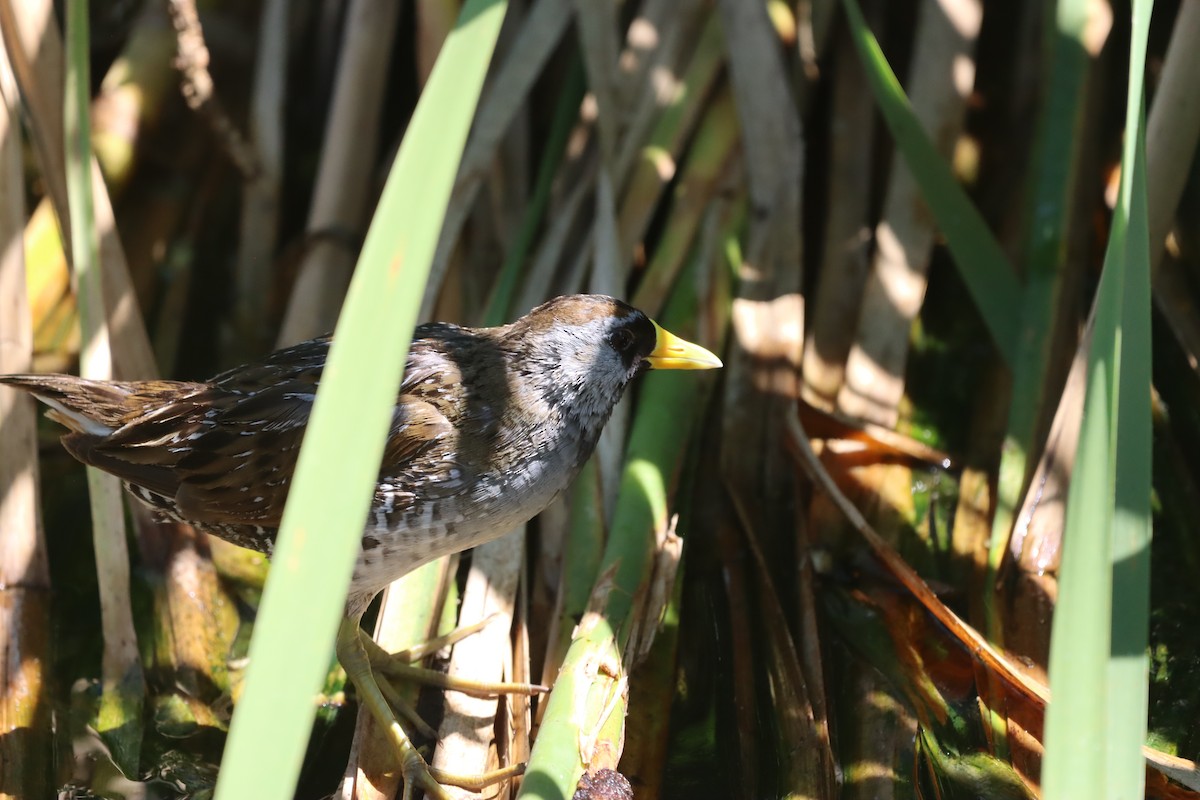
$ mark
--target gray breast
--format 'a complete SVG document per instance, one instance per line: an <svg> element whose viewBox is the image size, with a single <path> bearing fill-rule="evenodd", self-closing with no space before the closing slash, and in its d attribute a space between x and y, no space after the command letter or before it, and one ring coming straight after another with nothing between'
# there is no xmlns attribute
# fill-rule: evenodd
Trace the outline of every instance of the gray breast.
<svg viewBox="0 0 1200 800"><path fill-rule="evenodd" d="M475 547L506 534L541 512L574 478L586 455L578 439L567 439L510 469L476 475L465 472L436 488L427 486L420 497L402 490L396 483L383 480L376 491L376 503L364 532L363 548L354 572L353 585L355 592L377 590L417 567L442 556ZM439 496L426 496L431 491Z"/></svg>

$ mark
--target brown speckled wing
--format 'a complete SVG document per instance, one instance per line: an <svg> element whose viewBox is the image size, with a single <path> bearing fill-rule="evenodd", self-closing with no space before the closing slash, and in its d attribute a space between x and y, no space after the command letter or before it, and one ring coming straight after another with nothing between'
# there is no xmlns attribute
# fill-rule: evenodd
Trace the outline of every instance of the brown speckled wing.
<svg viewBox="0 0 1200 800"><path fill-rule="evenodd" d="M174 499L179 515L203 527L252 525L270 529L278 527L330 341L325 337L282 351L261 362L221 374L199 392L164 405L136 423L93 445L88 460L124 479ZM384 470L391 474L414 472L406 467L449 439L453 428L440 409L446 360L437 357L435 342L415 341L385 451ZM428 466L414 471L427 473Z"/></svg>

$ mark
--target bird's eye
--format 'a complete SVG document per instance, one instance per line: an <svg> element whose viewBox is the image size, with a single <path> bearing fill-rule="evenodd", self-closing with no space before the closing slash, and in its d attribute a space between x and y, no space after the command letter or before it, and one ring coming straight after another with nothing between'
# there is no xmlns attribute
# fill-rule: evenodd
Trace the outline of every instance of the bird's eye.
<svg viewBox="0 0 1200 800"><path fill-rule="evenodd" d="M635 338L632 332L626 328L620 328L610 336L609 341L612 347L620 353L624 353L631 349L635 342Z"/></svg>

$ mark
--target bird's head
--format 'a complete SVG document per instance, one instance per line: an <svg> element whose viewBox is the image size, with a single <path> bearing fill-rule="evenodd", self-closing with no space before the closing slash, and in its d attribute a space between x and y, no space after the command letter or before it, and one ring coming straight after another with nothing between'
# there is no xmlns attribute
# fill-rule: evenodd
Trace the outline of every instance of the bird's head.
<svg viewBox="0 0 1200 800"><path fill-rule="evenodd" d="M606 419L630 380L648 369L710 369L722 366L722 362L708 350L671 334L640 311L616 299L598 295L575 295L556 298L536 308L510 327L509 335L515 346L513 351L521 354L518 368L532 379L547 400L561 407L576 409L583 415Z"/></svg>

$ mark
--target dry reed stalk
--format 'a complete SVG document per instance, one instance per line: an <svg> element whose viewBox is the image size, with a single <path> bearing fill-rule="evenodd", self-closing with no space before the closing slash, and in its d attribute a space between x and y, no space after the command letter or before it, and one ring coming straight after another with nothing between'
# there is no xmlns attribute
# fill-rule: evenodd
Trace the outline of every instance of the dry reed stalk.
<svg viewBox="0 0 1200 800"><path fill-rule="evenodd" d="M1180 5L1146 126L1146 146L1149 230L1155 301L1184 350L1193 369L1200 372L1200 324L1194 312L1193 292L1188 290L1189 280L1175 259L1165 258L1162 245L1171 229L1189 171L1179 166L1191 163L1200 140L1200 102L1195 93L1195 77L1200 71L1200 49L1194 45L1200 38L1200 4L1188 2Z"/></svg>
<svg viewBox="0 0 1200 800"><path fill-rule="evenodd" d="M845 363L853 344L864 288L870 268L871 235L869 213L875 107L861 60L855 56L848 30L843 26L835 35L836 65L831 77L833 96L830 141L827 216L824 238L824 248L813 305L812 327L805 348L803 368L803 390L806 401L825 410L832 410L844 381ZM879 4L869 4L863 11L869 15L878 10Z"/></svg>
<svg viewBox="0 0 1200 800"><path fill-rule="evenodd" d="M685 72L703 48L702 40L709 36L713 14L707 4L696 0L677 1L647 0L629 25L624 49L619 59L620 79L617 92L623 98L627 112L624 127L613 162L613 171L618 196L625 197L634 164L646 146L653 143L654 130L662 124L671 107L680 103L685 92L697 92L699 96L692 99L693 106L699 106L706 94L705 87L687 87ZM719 31L715 36L717 52L721 50ZM715 60L724 58L722 52Z"/></svg>
<svg viewBox="0 0 1200 800"><path fill-rule="evenodd" d="M622 177L622 198L620 209L621 248L626 258L633 254L641 241L664 191L676 174L683 148L701 118L712 106L711 94L719 79L725 62L724 43L717 16L710 11L686 65L673 81L670 91L661 90L661 99L656 98L656 116L653 127L641 141L629 136L624 142L619 160L619 173Z"/></svg>
<svg viewBox="0 0 1200 800"><path fill-rule="evenodd" d="M492 77L481 100L462 160L432 266L419 318L427 318L434 307L451 255L500 143L548 60L567 30L571 17L570 0L538 0L527 14L510 50L494 69Z"/></svg>
<svg viewBox="0 0 1200 800"><path fill-rule="evenodd" d="M379 148L378 133L382 103L401 3L354 0L347 10L335 88L329 111L321 158L307 226L309 236L337 232L359 237L365 230ZM311 243L300 266L276 343L281 347L303 341L333 329L357 254L323 235Z"/></svg>
<svg viewBox="0 0 1200 800"><path fill-rule="evenodd" d="M683 169L673 191L670 216L633 300L634 305L651 315L658 313L663 306L675 281L698 238L709 232L703 229L702 222L721 185L732 186L728 178L730 172L741 175L737 147L741 131L737 123L734 96L724 86L712 99L703 118L698 126Z"/></svg>
<svg viewBox="0 0 1200 800"><path fill-rule="evenodd" d="M798 83L814 84L821 78L820 63L825 56L830 43L838 8L838 0L796 0L794 13L796 30L795 45L798 57L797 68L800 73L797 79ZM802 116L807 117L808 113L807 95L811 92L805 90L801 95L799 104Z"/></svg>
<svg viewBox="0 0 1200 800"><path fill-rule="evenodd" d="M529 572L522 560L516 603L516 613L514 621L513 644L504 663L503 680L516 683L533 683L532 672L530 634ZM531 747L532 725L532 705L529 697L521 693L505 694L505 704L501 719L502 741L507 741L508 749L501 752L501 757L509 764L524 764L528 762ZM515 797L520 788L521 776L508 781L500 799Z"/></svg>
<svg viewBox="0 0 1200 800"><path fill-rule="evenodd" d="M1200 73L1200 49L1194 45L1200 40L1200 3L1181 3L1164 57L1146 127L1147 195L1152 264L1162 259L1164 243L1171 228L1189 172L1180 166L1191 163L1200 140L1200 100L1195 91L1195 76Z"/></svg>
<svg viewBox="0 0 1200 800"><path fill-rule="evenodd" d="M594 188L593 221L586 246L575 263L585 268L586 258L591 254L587 292L623 297L627 271L618 238L617 221L617 185L619 178L615 175L618 141L623 134L627 96L620 91L621 79L617 11L616 5L591 3L586 0L574 0L575 19L588 86L588 95L584 102L595 107L596 121L594 129L599 161ZM594 455L598 468L605 512L610 513L615 506L623 461L624 444L630 417L630 403L623 400L614 410L597 443Z"/></svg>
<svg viewBox="0 0 1200 800"><path fill-rule="evenodd" d="M524 684L533 684L533 662L530 658L529 639L529 573L522 565L520 587L517 592L516 630L512 639L512 656L504 665L504 680ZM505 729L508 733L509 749L504 755L510 764L529 764L529 752L533 746L533 705L524 694L513 693L506 696ZM521 789L521 777L517 776L508 783L508 798L514 798Z"/></svg>
<svg viewBox="0 0 1200 800"><path fill-rule="evenodd" d="M250 139L256 154L259 172L243 186L241 219L235 283L234 321L239 349L256 353L267 346L268 298L279 228L281 182L284 168L284 137L283 124L288 46L287 35L289 10L287 0L266 0L263 4L259 29L259 45L255 62L249 126Z"/></svg>
<svg viewBox="0 0 1200 800"><path fill-rule="evenodd" d="M491 323L485 317L491 310L490 305L498 276L513 250L524 247L520 242L526 217L530 210L534 185L547 142L533 140L534 127L530 102L521 104L500 141L489 169L484 199L475 205L481 217L488 222L489 237L472 236L471 280L468 285L466 299L477 312L471 317L485 324ZM496 47L497 61L512 50L526 23L527 10L524 3L510 3Z"/></svg>
<svg viewBox="0 0 1200 800"><path fill-rule="evenodd" d="M43 249L36 246L39 241L53 241L60 254L70 247L61 232L69 228L64 157L62 88L64 84L62 44L52 2L30 2L18 4L5 0L0 5L0 22L8 58L20 89L33 146L42 170L47 194L34 212L26 231L31 258L38 259ZM35 348L57 345L71 354L79 348L76 304L66 257L59 255L53 267L34 270L30 285L33 324L35 328ZM69 357L54 365L66 370ZM53 218L57 212L59 225Z"/></svg>
<svg viewBox="0 0 1200 800"><path fill-rule="evenodd" d="M154 651L162 661L157 667L167 670L166 684L181 689L180 696L199 714L206 713L202 701L212 701L218 698L205 695L206 687L224 687L227 681L225 664L237 627L235 603L220 582L210 558L210 546L228 548L232 545L211 539L186 525L162 522L148 508L139 503L129 503L144 570L153 580L158 633L166 638ZM97 160L92 159L94 219L100 239L101 274L114 375L124 379L152 379L159 375L117 231L112 208Z"/></svg>
<svg viewBox="0 0 1200 800"><path fill-rule="evenodd" d="M140 759L143 734L140 719L144 707L145 683L130 600L130 570L120 479L93 467L86 468L99 600L102 643L100 695L94 725L112 747L115 762L126 774L136 771ZM86 4L76 0L68 5L67 35L74 53L67 63L63 118L68 196L71 218L70 231L72 261L78 285L80 326L82 341L79 370L83 378L106 380L113 378L113 364L99 254L99 237L91 211L95 191L89 131L90 55Z"/></svg>
<svg viewBox="0 0 1200 800"><path fill-rule="evenodd" d="M44 5L32 3L22 6L22 11L5 30L13 30L16 46L27 49L10 50L28 113L29 125L43 172L51 191L36 207L26 228L26 248L36 265L33 288L38 299L33 306L36 350L53 350L68 354L77 351L76 307L68 265L69 243L59 235L69 224L69 216L52 187L64 181L61 152L62 44L56 26L42 28L37 23ZM107 72L92 105L93 148L105 174L107 189L114 194L122 192L133 170L135 147L146 127L156 120L171 86L169 63L174 42L161 8L151 3L139 16L126 46ZM64 356L55 361L55 368L66 370L69 359ZM117 345L118 357L130 345ZM49 218L58 213L61 227ZM123 329L117 329L117 336L124 339Z"/></svg>
<svg viewBox="0 0 1200 800"><path fill-rule="evenodd" d="M642 215L631 211L639 208L647 217L658 204L674 170L664 168L664 161L674 165L705 106L707 95L716 78L724 55L711 9L693 0L681 3L667 0L648 0L631 23L619 58L616 94L622 125L613 151L605 155L604 163L614 196L618 198L618 239L613 243L624 274L645 232L645 224L630 224L631 217L642 222ZM647 170L660 180L644 180ZM640 183L634 183L638 175L644 176Z"/></svg>
<svg viewBox="0 0 1200 800"><path fill-rule="evenodd" d="M761 778L757 765L762 762L760 739L764 733L756 718L759 672L755 666L755 650L753 636L755 610L746 572L746 555L740 544L736 520L732 518L732 508L726 507L717 528L717 538L729 616L731 691L734 711L736 772L739 784L746 797L764 796Z"/></svg>
<svg viewBox="0 0 1200 800"><path fill-rule="evenodd" d="M461 3L457 0L418 0L415 4L415 14L417 29L415 36L418 86L424 87L445 39L454 27L458 17Z"/></svg>
<svg viewBox="0 0 1200 800"><path fill-rule="evenodd" d="M656 205L665 183L631 195L627 193L634 154L643 149L646 135L654 135L656 122L679 123L680 117L667 115L680 98L680 76L689 56L687 33L700 28L704 10L698 3L676 4L659 0L646 3L629 27L622 52L617 56L615 17L598 12L588 3L576 2L584 58L597 111L597 134L600 156L593 224L590 239L595 252L587 291L623 296L627 282L628 266L634 243L626 240L627 232L618 222L617 197L621 196L620 219L627 219L626 200L647 207ZM598 452L601 463L601 481L606 490L605 509L610 513L615 504L621 452L628 422L628 405L621 405L604 432ZM707 205L707 196L700 192L694 197L684 188L676 196L691 199L695 216ZM680 263L688 248L679 241L672 242ZM657 313L657 308L646 308L647 313ZM683 137L676 135L677 146Z"/></svg>
<svg viewBox="0 0 1200 800"><path fill-rule="evenodd" d="M40 513L35 405L33 399L13 389L0 391L0 653L0 747L0 763L6 766L0 798L46 797L51 739L49 688L50 579ZM0 47L0 88L4 101L0 108L0 270L0 373L28 372L31 368L33 336L26 287L22 232L25 221L24 185L18 119L19 107L16 82L4 47Z"/></svg>
<svg viewBox="0 0 1200 800"><path fill-rule="evenodd" d="M150 379L158 376L158 371L122 245L118 236L113 209L98 161L94 157L91 162L94 218L99 240L99 250L106 319L112 344L113 375L121 379Z"/></svg>
<svg viewBox="0 0 1200 800"><path fill-rule="evenodd" d="M585 166L583 177L571 183L566 195L550 215L548 226L540 240L513 307L518 310L527 310L535 306L554 290L559 264L573 243L572 236L577 234L578 222L592 194L591 181L594 176L595 162L590 160Z"/></svg>
<svg viewBox="0 0 1200 800"><path fill-rule="evenodd" d="M1046 444L1020 508L1009 543L1009 553L1022 571L1042 575L1056 573L1059 565L1062 533L1065 528L1066 508L1070 477L1073 472L1086 389L1088 352L1091 343L1092 321L1095 312L1094 307L1077 347L1067 379L1054 414Z"/></svg>
<svg viewBox="0 0 1200 800"><path fill-rule="evenodd" d="M896 788L904 783L908 773L902 759L911 754L914 738L918 730L917 721L899 690L873 667L851 657L842 679L846 693L855 699L853 708L844 709L840 717L843 721L839 731L839 748L844 764L844 790L841 796L844 800L894 800L904 796Z"/></svg>
<svg viewBox="0 0 1200 800"><path fill-rule="evenodd" d="M626 262L620 257L617 226L616 200L614 193L612 170L613 149L602 158L595 187L595 210L591 239L593 254L587 292L619 297L624 296L627 275ZM631 411L631 399L623 398L614 409L597 442L593 457L598 464L605 514L611 514L616 504L624 458L624 449ZM600 128L602 142L604 134Z"/></svg>
<svg viewBox="0 0 1200 800"><path fill-rule="evenodd" d="M454 645L448 671L451 678L494 683L504 679L504 663L512 658L511 634L525 540L524 530L512 532L473 551L466 586L462 596L459 627L486 622L486 627ZM498 767L498 751L509 751L507 744L495 741L496 719L500 701L496 698L481 698L450 691L445 696L446 706L431 766L462 774L482 773ZM450 794L463 800L474 800L476 793L450 787Z"/></svg>
<svg viewBox="0 0 1200 800"><path fill-rule="evenodd" d="M831 798L837 795L836 760L832 749L829 721L823 712L826 706L824 678L821 669L806 676L801 668L801 660L772 577L771 567L761 544L762 536L755 528L748 508L740 502L738 495L730 493L737 523L751 556L750 576L756 587L758 613L763 618L767 641L765 669L775 702L779 704L777 750L782 755L781 777L785 791L806 796Z"/></svg>
<svg viewBox="0 0 1200 800"><path fill-rule="evenodd" d="M214 134L219 144L245 180L252 180L260 169L257 154L234 124L216 94L208 66L210 58L196 6L195 0L168 0L167 6L177 38L177 53L174 65L181 75L181 90L188 107L204 119Z"/></svg>
<svg viewBox="0 0 1200 800"><path fill-rule="evenodd" d="M890 174L881 218L875 230L875 254L863 299L856 341L846 361L845 382L838 396L838 408L851 415L889 426L895 425L903 392L911 325L924 301L929 263L936 227L914 177L904 160L897 156ZM949 158L961 130L967 99L974 85L974 50L983 14L980 0L923 0L920 6L908 92L915 113L942 154Z"/></svg>
<svg viewBox="0 0 1200 800"><path fill-rule="evenodd" d="M732 307L733 336L723 372L724 386L721 461L720 469L731 494L753 509L751 523L759 530L785 530L791 526L794 483L779 448L784 413L798 395L798 374L803 346L804 304L802 296L801 191L804 170L802 132L778 39L764 6L732 0L719 0L717 5L729 52L729 71L741 135L743 161L749 192L748 224L737 272L738 284Z"/></svg>
<svg viewBox="0 0 1200 800"><path fill-rule="evenodd" d="M618 62L619 56L617 6L612 3L595 3L588 0L573 0L576 29L580 40L580 49L585 67L589 93L596 105L596 127L602 170L611 172L618 141L624 126L625 108L618 91L619 79Z"/></svg>
<svg viewBox="0 0 1200 800"><path fill-rule="evenodd" d="M131 505L147 574L158 577L156 595L161 630L168 634L167 645L155 650L167 659L168 683L185 687L224 684L225 662L234 631L211 624L214 616L225 619L232 605L209 560L207 542L185 525L160 525L143 506ZM104 312L109 337L113 375L125 379L156 378L158 372L115 223L112 205L97 158L91 159L93 214L99 241ZM170 81L149 81L142 93L135 90L141 78L166 69L168 59L162 46L166 33L159 13L143 12L126 52L104 78L100 97L92 104L106 124L96 129L102 137L117 129L131 151L133 141L128 137L153 118ZM48 90L56 101L44 98L29 108L61 107L62 87L52 85L53 76L61 74L61 65L41 57L43 52L62 54L62 44L56 28L41 30L36 61L27 53L21 56L30 69L21 89L25 92ZM130 172L129 165L116 158L114 176L119 187ZM42 120L34 130L49 131L51 120ZM38 265L53 270L56 262Z"/></svg>
<svg viewBox="0 0 1200 800"><path fill-rule="evenodd" d="M0 25L9 59L26 107L36 149L49 195L60 216L62 230L69 230L64 157L62 88L64 83L62 40L58 32L53 3L46 0L16 4L11 0L4 0L0 5Z"/></svg>

